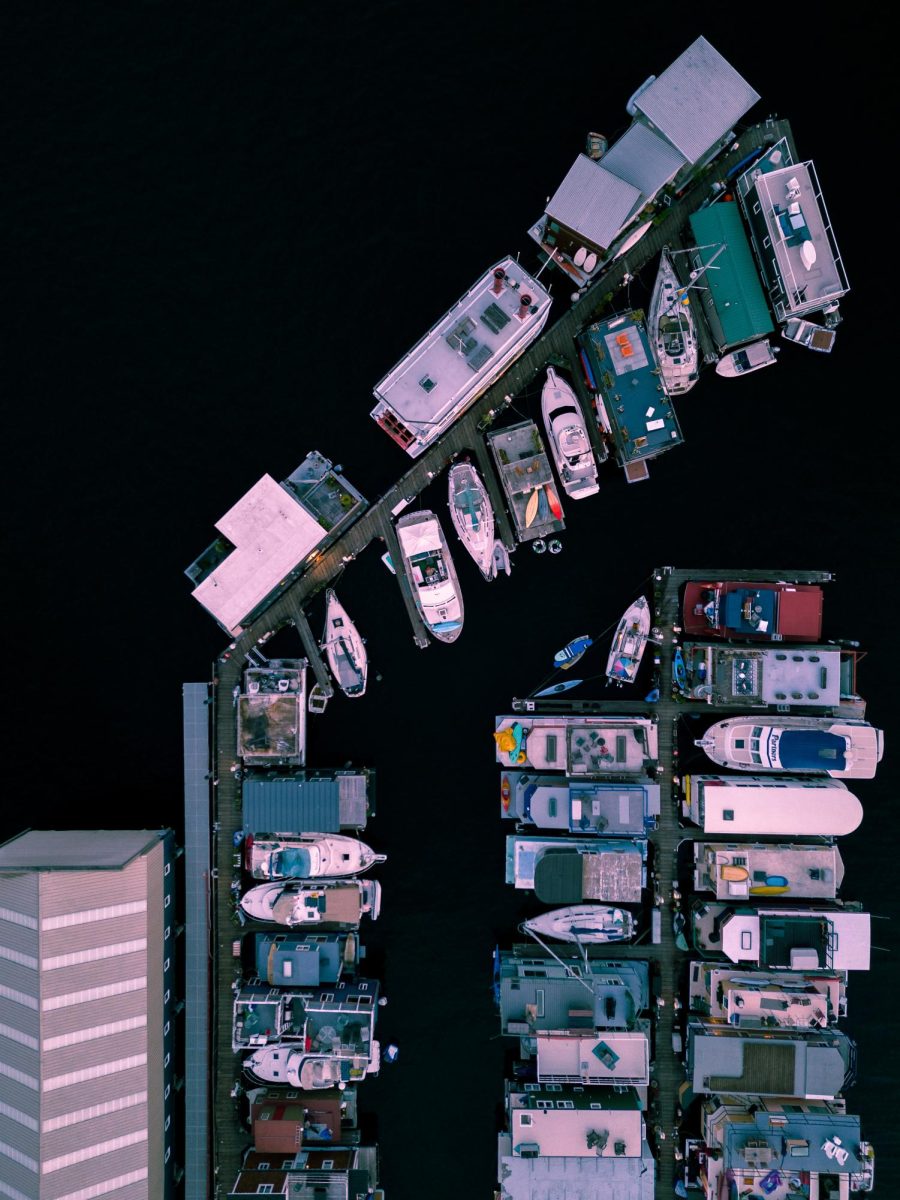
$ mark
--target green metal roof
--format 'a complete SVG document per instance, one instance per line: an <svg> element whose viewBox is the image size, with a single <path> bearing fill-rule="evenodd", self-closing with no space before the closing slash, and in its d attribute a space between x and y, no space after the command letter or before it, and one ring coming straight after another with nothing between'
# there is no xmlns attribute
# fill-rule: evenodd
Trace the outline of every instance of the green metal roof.
<svg viewBox="0 0 900 1200"><path fill-rule="evenodd" d="M712 268L700 277L701 285L709 288L716 314L721 324L726 346L737 345L773 331L773 325L758 273L736 203L724 201L712 205L691 215L689 219L695 242L709 247L700 251L702 263L709 262L723 242L727 248L716 258Z"/></svg>

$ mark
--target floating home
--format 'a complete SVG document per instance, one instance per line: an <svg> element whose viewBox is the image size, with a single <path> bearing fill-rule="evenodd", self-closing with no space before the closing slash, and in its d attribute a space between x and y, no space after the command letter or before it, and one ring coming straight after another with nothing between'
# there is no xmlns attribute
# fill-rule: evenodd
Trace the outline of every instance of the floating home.
<svg viewBox="0 0 900 1200"><path fill-rule="evenodd" d="M375 812L375 771L368 768L341 768L343 769L289 772L275 771L249 771L242 780L241 789L243 832L245 836L261 829L285 831L313 830L324 833L362 830Z"/></svg>
<svg viewBox="0 0 900 1200"><path fill-rule="evenodd" d="M367 507L367 501L321 454L314 452L281 484L266 473L216 524L219 536L184 573L195 585L193 595L228 634L235 636L255 621L278 596L339 537L343 530Z"/></svg>
<svg viewBox="0 0 900 1200"><path fill-rule="evenodd" d="M535 1039L537 1081L541 1084L570 1084L594 1087L635 1087L644 1090L650 1083L650 1020L638 1019L631 1030L604 1030L601 1035L569 1031L553 1031L538 1034Z"/></svg>
<svg viewBox="0 0 900 1200"><path fill-rule="evenodd" d="M539 1196L558 1197L583 1195L619 1197L623 1200L653 1200L656 1163L646 1140L645 1120L640 1101L633 1089L594 1091L506 1083L507 1131L498 1135L498 1174L506 1200L534 1200Z"/></svg>
<svg viewBox="0 0 900 1200"><path fill-rule="evenodd" d="M532 889L542 902L553 905L564 905L586 900L631 904L640 903L642 889L646 884L647 840L582 840L562 837L553 839L515 835L506 839L506 881L518 889Z"/></svg>
<svg viewBox="0 0 900 1200"><path fill-rule="evenodd" d="M561 778L557 775L539 775L510 770L501 773L501 817L516 819L520 828L565 830L577 834L593 834L609 836L642 836L658 817L660 810L660 786L649 781L627 782Z"/></svg>
<svg viewBox="0 0 900 1200"><path fill-rule="evenodd" d="M840 300L850 289L813 161L794 161L787 138L782 138L736 179L736 194L749 228L761 274L768 293L769 303L779 322L818 311L830 314L836 312Z"/></svg>
<svg viewBox="0 0 900 1200"><path fill-rule="evenodd" d="M349 1084L342 1090L338 1088L307 1091L258 1088L248 1092L250 1125L253 1136L253 1148L256 1152L292 1158L299 1146L345 1145L359 1144L360 1134L357 1124L357 1087Z"/></svg>
<svg viewBox="0 0 900 1200"><path fill-rule="evenodd" d="M862 804L842 780L811 777L692 775L682 777L682 815L709 834L789 835L793 837L832 838L849 834L860 825L863 815Z"/></svg>
<svg viewBox="0 0 900 1200"><path fill-rule="evenodd" d="M743 1098L714 1095L702 1104L700 1117L702 1140L688 1140L685 1157L689 1175L696 1180L704 1200L719 1200L729 1192L729 1181L739 1178L751 1194L767 1195L766 1188L779 1200L798 1194L808 1200L849 1200L851 1191L870 1191L874 1183L874 1151L870 1144L861 1139L860 1117L848 1114L843 1100Z"/></svg>
<svg viewBox="0 0 900 1200"><path fill-rule="evenodd" d="M230 1192L226 1193L227 1200L241 1200L249 1194L256 1195L262 1193L301 1200L385 1200L385 1193L378 1185L378 1146L330 1146L326 1148L297 1149L293 1155L278 1154L276 1166L271 1151L248 1153Z"/></svg>
<svg viewBox="0 0 900 1200"><path fill-rule="evenodd" d="M549 201L542 216L528 232L548 258L579 286L589 282L609 260L622 254L632 240L650 228L650 204L664 188L671 194L683 185L734 138L734 126L759 99L759 95L703 36L699 38L658 76L652 75L632 94L626 107L633 123L610 147L600 135L590 135L587 154L580 154Z"/></svg>
<svg viewBox="0 0 900 1200"><path fill-rule="evenodd" d="M249 934L245 940L249 945L254 975L274 987L314 987L320 984L337 983L344 975L353 976L365 952L353 932L335 932L296 934L266 933Z"/></svg>
<svg viewBox="0 0 900 1200"><path fill-rule="evenodd" d="M819 585L772 581L744 582L736 581L689 581L684 588L682 622L685 635L691 638L709 636L744 640L817 642L822 632L823 592Z"/></svg>
<svg viewBox="0 0 900 1200"><path fill-rule="evenodd" d="M766 707L784 711L794 708L820 709L861 718L865 711L865 703L856 691L856 667L863 655L859 651L818 646L734 646L687 641L682 645L687 677L686 691L690 698L704 700L712 706Z"/></svg>
<svg viewBox="0 0 900 1200"><path fill-rule="evenodd" d="M372 1042L379 991L378 980L343 981L301 990L282 990L257 979L244 984L236 991L233 1018L233 1048L235 1052L267 1045L298 1043L311 1053L352 1059L364 1054Z"/></svg>
<svg viewBox="0 0 900 1200"><path fill-rule="evenodd" d="M845 871L837 846L819 842L814 844L728 843L695 841L693 845L694 865L693 885L696 892L712 892L719 899L780 895L798 899L835 899ZM786 806L789 810L793 804L788 798ZM787 798L788 793L782 790L781 795Z"/></svg>
<svg viewBox="0 0 900 1200"><path fill-rule="evenodd" d="M691 919L694 946L708 953L723 956L733 962L797 971L829 969L846 970L868 970L870 966L871 922L870 915L849 904L817 907L813 909L750 908L698 901L693 904Z"/></svg>
<svg viewBox="0 0 900 1200"><path fill-rule="evenodd" d="M370 415L380 427L412 457L417 457L449 427L535 339L546 323L551 301L548 291L511 257L492 266L447 313L443 315L373 390L377 403ZM417 310L426 307L423 289L428 273L421 275L414 295Z"/></svg>
<svg viewBox="0 0 900 1200"><path fill-rule="evenodd" d="M686 1073L694 1093L834 1099L855 1082L856 1045L845 1033L831 1029L779 1029L773 1020L764 1030L740 1029L709 1023L692 1016L687 1023Z"/></svg>
<svg viewBox="0 0 900 1200"><path fill-rule="evenodd" d="M664 388L640 313L629 312L589 325L576 339L585 380L594 400L599 427L611 446L617 464L624 469L627 483L649 478L648 461L682 443L683 435L670 399Z"/></svg>
<svg viewBox="0 0 900 1200"><path fill-rule="evenodd" d="M497 732L518 727L522 739L515 758L497 746L497 761L504 766L515 765L536 770L562 770L569 776L644 776L657 765L658 741L656 723L649 717L604 717L496 717L495 728Z"/></svg>
<svg viewBox="0 0 900 1200"><path fill-rule="evenodd" d="M715 346L721 354L764 337L773 331L774 326L738 204L723 199L690 215L689 224L694 246L689 256L691 271L702 272L703 291L696 293L696 303L709 328Z"/></svg>
<svg viewBox="0 0 900 1200"><path fill-rule="evenodd" d="M305 758L306 730L306 660L271 660L266 667L250 667L244 672L242 692L236 697L238 754L245 766L270 767L304 766Z"/></svg>
<svg viewBox="0 0 900 1200"><path fill-rule="evenodd" d="M834 970L794 972L753 971L728 964L692 961L689 973L689 1006L691 1011L706 1015L710 1020L739 1028L759 1029L772 1027L805 1029L822 1028L833 1025L847 1014L847 972Z"/></svg>

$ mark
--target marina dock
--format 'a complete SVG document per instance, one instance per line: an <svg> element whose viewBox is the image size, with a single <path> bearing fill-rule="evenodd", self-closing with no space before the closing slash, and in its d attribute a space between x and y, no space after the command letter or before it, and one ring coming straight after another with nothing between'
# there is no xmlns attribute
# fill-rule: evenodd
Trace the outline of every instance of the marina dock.
<svg viewBox="0 0 900 1200"><path fill-rule="evenodd" d="M676 245L690 213L708 197L713 179L722 177L747 155L747 148L793 138L786 121L768 120L742 133L739 148L723 155L666 210L648 233L626 254L614 262L540 336L435 444L426 449L393 486L369 507L248 625L216 661L212 690L212 737L210 754L212 851L209 873L212 977L209 1019L212 1113L210 1179L195 1175L188 1197L222 1196L236 1176L247 1141L246 1129L238 1123L232 1033L233 982L241 975L236 949L241 931L232 886L238 865L234 838L242 829L238 750L233 696L240 684L247 657L259 642L289 624L296 624L320 686L324 667L304 614L309 602L374 541L381 540L399 565L399 550L392 522L457 456L473 453L494 505L499 535L508 550L515 544L483 436L516 396L538 385L537 377L549 360L566 363L583 401L584 391L573 336L591 320L625 305L621 292L626 277L643 269L664 245ZM679 839L693 835L679 828L670 789L673 770L673 723L687 708L669 697L678 586L684 574L665 569L657 573L655 605L665 635L659 649L662 685L659 705L660 779L666 794L658 829L652 833L657 887L664 897L672 891L674 850ZM658 1011L654 1094L656 1109L649 1122L666 1132L667 1141L658 1143L659 1161L656 1196L670 1200L675 1177L672 1132L675 1123L676 1089L683 1076L671 1047L672 1003L681 956L675 947L671 921L664 921L661 944L622 948L621 953L647 956L659 968L660 994L666 1002ZM401 570L396 576L418 646L425 648L430 642ZM605 702L597 711L629 711L629 704ZM540 711L562 711L562 701L552 701ZM589 711L579 704L564 706L567 712Z"/></svg>

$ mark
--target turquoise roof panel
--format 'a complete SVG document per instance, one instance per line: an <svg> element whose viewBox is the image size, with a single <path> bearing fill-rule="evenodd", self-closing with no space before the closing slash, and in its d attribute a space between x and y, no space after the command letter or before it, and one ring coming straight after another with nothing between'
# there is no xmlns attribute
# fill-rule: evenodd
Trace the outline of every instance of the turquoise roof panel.
<svg viewBox="0 0 900 1200"><path fill-rule="evenodd" d="M689 219L695 244L706 247L699 251L702 263L709 263L723 244L725 248L715 259L713 266L699 278L701 285L707 288L724 335L720 349L742 344L772 331L773 325L757 269L736 202L721 201L691 215Z"/></svg>

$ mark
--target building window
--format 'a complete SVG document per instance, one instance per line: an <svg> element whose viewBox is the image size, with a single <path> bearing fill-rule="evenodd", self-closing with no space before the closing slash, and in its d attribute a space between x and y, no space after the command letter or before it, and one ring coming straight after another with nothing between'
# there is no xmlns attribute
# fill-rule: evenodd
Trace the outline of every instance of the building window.
<svg viewBox="0 0 900 1200"><path fill-rule="evenodd" d="M164 994L164 1004L168 1004L170 1000L170 990L167 989Z"/></svg>
<svg viewBox="0 0 900 1200"><path fill-rule="evenodd" d="M170 895L166 895L164 902L164 907L168 907L169 906L171 901L171 897Z"/></svg>
<svg viewBox="0 0 900 1200"><path fill-rule="evenodd" d="M750 950L752 947L752 933L749 931L741 931L741 950Z"/></svg>
<svg viewBox="0 0 900 1200"><path fill-rule="evenodd" d="M170 966L170 959L167 958L164 962L164 972L169 970Z"/></svg>
<svg viewBox="0 0 900 1200"><path fill-rule="evenodd" d="M168 1130L170 1126L171 1122L171 1116L167 1116L164 1125L164 1130Z"/></svg>
<svg viewBox="0 0 900 1200"><path fill-rule="evenodd" d="M270 1164L268 1161L257 1163L256 1169L260 1171L266 1171L270 1169Z"/></svg>
<svg viewBox="0 0 900 1200"><path fill-rule="evenodd" d="M274 1191L274 1185L270 1184L259 1184L257 1188L257 1194L272 1194Z"/></svg>
<svg viewBox="0 0 900 1200"><path fill-rule="evenodd" d="M734 821L734 810L724 809L722 816L724 821Z"/></svg>
<svg viewBox="0 0 900 1200"><path fill-rule="evenodd" d="M164 1060L164 1068L168 1067L170 1062L170 1054L166 1053Z"/></svg>
<svg viewBox="0 0 900 1200"><path fill-rule="evenodd" d="M165 1152L164 1159L165 1164L169 1161L171 1154L171 1148L167 1148Z"/></svg>
<svg viewBox="0 0 900 1200"><path fill-rule="evenodd" d="M170 1030L170 1023L168 1020L164 1025L164 1036L168 1034Z"/></svg>
<svg viewBox="0 0 900 1200"><path fill-rule="evenodd" d="M321 1170L333 1170L334 1166L334 1160L323 1160L321 1164Z"/></svg>
<svg viewBox="0 0 900 1200"><path fill-rule="evenodd" d="M164 875L167 875L166 876L170 874L171 865L170 863L166 863L164 867Z"/></svg>
<svg viewBox="0 0 900 1200"><path fill-rule="evenodd" d="M164 941L165 940L169 939L171 931L170 927L167 926L165 929L164 937Z"/></svg>
<svg viewBox="0 0 900 1200"><path fill-rule="evenodd" d="M168 1099L171 1089L171 1085L166 1085L164 1092L164 1099Z"/></svg>

